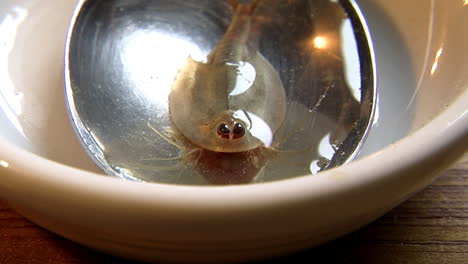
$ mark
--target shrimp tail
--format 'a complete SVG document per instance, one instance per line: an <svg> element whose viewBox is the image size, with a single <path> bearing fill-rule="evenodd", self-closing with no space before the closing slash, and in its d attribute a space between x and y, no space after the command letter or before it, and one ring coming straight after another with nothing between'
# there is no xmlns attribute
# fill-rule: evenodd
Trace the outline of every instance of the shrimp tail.
<svg viewBox="0 0 468 264"><path fill-rule="evenodd" d="M228 0L233 10L232 21L222 39L218 43L215 49L209 57L208 62L209 63L217 64L229 62L234 63L238 62L245 56L246 50L246 45L248 45L249 39L251 32L252 16L258 4L261 0Z"/></svg>
<svg viewBox="0 0 468 264"><path fill-rule="evenodd" d="M247 15L252 15L256 9L258 5L261 0L229 0L229 3L233 11L238 15L242 14Z"/></svg>

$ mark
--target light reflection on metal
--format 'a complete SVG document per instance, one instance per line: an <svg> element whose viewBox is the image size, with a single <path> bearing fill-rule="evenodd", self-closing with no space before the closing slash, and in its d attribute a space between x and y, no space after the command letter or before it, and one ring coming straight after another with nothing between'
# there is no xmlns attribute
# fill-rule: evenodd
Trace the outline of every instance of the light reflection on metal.
<svg viewBox="0 0 468 264"><path fill-rule="evenodd" d="M251 126L249 131L252 135L254 137L261 141L267 147L271 146L273 141L273 132L271 128L265 120L258 116L250 112L240 110L235 112L236 117L240 119Z"/></svg>
<svg viewBox="0 0 468 264"><path fill-rule="evenodd" d="M335 151L332 146L330 142L331 134L327 133L321 140L318 146L318 152L321 157L327 161L326 163L327 163L332 159L335 154ZM310 164L309 168L312 174L316 174L322 170L323 162L325 160L313 160Z"/></svg>
<svg viewBox="0 0 468 264"><path fill-rule="evenodd" d="M3 168L8 168L9 167L9 163L3 160L0 160L0 166L5 167Z"/></svg>
<svg viewBox="0 0 468 264"><path fill-rule="evenodd" d="M315 160L310 163L310 168L309 168L312 174L317 174L322 168L317 164L321 161L317 160Z"/></svg>
<svg viewBox="0 0 468 264"><path fill-rule="evenodd" d="M361 73L360 60L358 52L358 48L353 29L352 24L350 19L345 19L342 24L340 31L342 42L343 42L341 46L343 56L344 66L345 79L350 89L351 93L357 102L361 100Z"/></svg>
<svg viewBox="0 0 468 264"><path fill-rule="evenodd" d="M332 159L334 154L335 154L335 151L332 146L330 142L330 139L331 135L329 132L328 134L324 136L320 142L318 149L319 155L330 160Z"/></svg>
<svg viewBox="0 0 468 264"><path fill-rule="evenodd" d="M101 143L96 135L91 131L92 132L89 132L92 138L98 146L102 151L105 151L105 147L104 144Z"/></svg>
<svg viewBox="0 0 468 264"><path fill-rule="evenodd" d="M27 9L16 7L11 10L11 12L6 15L0 23L0 78L1 82L0 89L0 109L6 116L18 131L24 136L24 132L18 118L22 113L21 103L23 96L23 94L16 91L15 86L10 77L10 62L9 58L10 54L14 48L18 29L28 15Z"/></svg>
<svg viewBox="0 0 468 264"><path fill-rule="evenodd" d="M326 37L322 36L318 36L313 39L313 44L315 48L320 49L325 49L327 48L329 44L329 40Z"/></svg>
<svg viewBox="0 0 468 264"><path fill-rule="evenodd" d="M443 48L441 47L437 52L435 57L434 62L431 69L431 75L434 75L437 69L439 64L439 60L443 52Z"/></svg>
<svg viewBox="0 0 468 264"><path fill-rule="evenodd" d="M374 115L373 119L372 126L379 126L380 122L380 109L379 98L377 97L376 99Z"/></svg>
<svg viewBox="0 0 468 264"><path fill-rule="evenodd" d="M238 75L236 81L235 87L234 88L229 94L229 96L234 96L239 95L245 92L250 88L251 88L256 78L256 72L255 68L251 64L247 62L244 62L236 66L238 66Z"/></svg>
<svg viewBox="0 0 468 264"><path fill-rule="evenodd" d="M130 34L123 42L122 62L132 82L149 98L154 102L161 106L166 105L172 83L179 70L187 60L191 56L194 60L199 61L203 59L200 51L197 46L190 42L173 36L155 31L148 31L140 30ZM152 51L150 54L148 50Z"/></svg>

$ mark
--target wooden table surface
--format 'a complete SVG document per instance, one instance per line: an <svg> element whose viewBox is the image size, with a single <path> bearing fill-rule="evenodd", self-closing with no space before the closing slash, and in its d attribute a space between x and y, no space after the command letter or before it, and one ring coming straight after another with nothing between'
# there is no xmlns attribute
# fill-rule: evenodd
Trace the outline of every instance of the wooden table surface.
<svg viewBox="0 0 468 264"><path fill-rule="evenodd" d="M468 154L463 159L442 174L433 184L375 222L352 234L320 247L282 258L263 262L261 264L278 263L394 263L428 264L435 263L468 263ZM130 261L111 257L91 250L64 239L46 231L27 220L8 207L4 201L0 201L0 264L20 263L39 264L64 263L68 264L77 263L135 263Z"/></svg>

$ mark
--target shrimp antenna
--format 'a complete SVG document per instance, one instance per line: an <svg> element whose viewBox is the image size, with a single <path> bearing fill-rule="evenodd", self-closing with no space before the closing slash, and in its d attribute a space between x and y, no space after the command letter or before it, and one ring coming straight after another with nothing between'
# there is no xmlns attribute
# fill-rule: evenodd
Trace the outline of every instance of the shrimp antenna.
<svg viewBox="0 0 468 264"><path fill-rule="evenodd" d="M242 110L244 114L247 118L249 122L249 126L248 130L249 130L251 129L253 125L252 122L252 118L251 120L250 116L247 111L243 110Z"/></svg>

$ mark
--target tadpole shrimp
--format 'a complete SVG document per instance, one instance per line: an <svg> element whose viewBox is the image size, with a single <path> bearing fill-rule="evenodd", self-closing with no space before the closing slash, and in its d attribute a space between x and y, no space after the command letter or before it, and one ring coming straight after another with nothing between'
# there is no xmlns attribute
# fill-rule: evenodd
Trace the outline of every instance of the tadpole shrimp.
<svg viewBox="0 0 468 264"><path fill-rule="evenodd" d="M286 116L286 94L279 74L257 48L253 18L262 0L254 0L249 3L238 1L230 1L233 12L232 20L226 32L208 57L207 62L199 62L189 57L175 79L169 97L169 114L172 125L171 131L159 131L148 124L158 135L181 150L181 164L192 165L195 170L211 183L219 184L249 183L265 166L275 154L275 134L281 126Z"/></svg>

